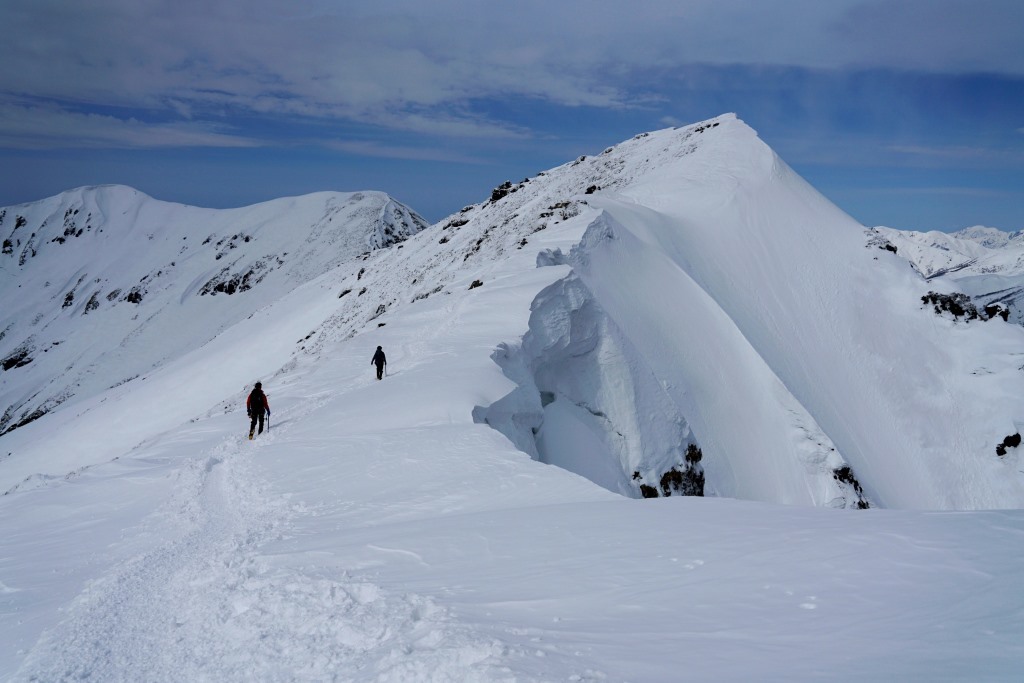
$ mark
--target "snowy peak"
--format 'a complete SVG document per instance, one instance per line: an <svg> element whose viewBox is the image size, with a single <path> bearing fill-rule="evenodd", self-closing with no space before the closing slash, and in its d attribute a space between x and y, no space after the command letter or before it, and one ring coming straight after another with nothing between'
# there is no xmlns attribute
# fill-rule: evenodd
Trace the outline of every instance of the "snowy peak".
<svg viewBox="0 0 1024 683"><path fill-rule="evenodd" d="M488 424L531 457L575 472L616 493L636 498L700 494L811 506L948 508L1013 507L1024 503L1018 448L1006 442L1024 422L1017 410L1020 327L995 323L969 326L926 305L930 284L888 248L881 230L867 231L800 178L742 120L726 115L694 125L646 133L521 181L503 181L486 197L424 231L412 213L380 194L315 195L211 214L198 209L139 200L132 209L94 204L107 222L80 237L100 241L116 230L134 249L92 253L93 261L74 261L51 240L25 258L17 286L44 293L20 312L3 348L11 382L7 425L23 424L74 396L133 396L133 412L165 397L133 381L190 351L218 376L206 382L217 406L198 418L195 407L178 405L160 418L160 428L235 410L241 388L255 377L285 378L298 367L314 368L352 347L391 335L411 359L457 357L462 395L430 376L435 389L421 419ZM29 475L41 425L31 425L8 438L19 451L19 475ZM73 207L59 204L45 215L22 212L20 231ZM140 285L141 302L119 299ZM133 445L118 443L104 451L112 457ZM113 337L97 333L100 312ZM280 331L271 344L261 339L270 328ZM64 462L98 457L78 451ZM35 268L45 257L61 268ZM964 238L964 249L988 249ZM52 369L71 366L67 378ZM127 381L124 391L104 391Z"/></svg>
<svg viewBox="0 0 1024 683"><path fill-rule="evenodd" d="M872 229L873 233L883 239L921 275L934 283L934 288L945 294L963 295L977 309L998 309L1014 323L1024 326L1024 232L1004 232L994 228L977 226L954 233L901 231L882 227Z"/></svg>
<svg viewBox="0 0 1024 683"><path fill-rule="evenodd" d="M400 243L426 227L426 221L405 206L380 192L324 193L276 200L238 209L212 210L158 201L124 185L78 188L42 201L0 209L0 233L4 238L0 264L0 288L7 303L0 317L0 354L4 381L0 394L0 434L27 423L74 397L81 398L132 379L208 341L223 330L299 286L360 255Z"/></svg>
<svg viewBox="0 0 1024 683"><path fill-rule="evenodd" d="M1006 433L1020 416L1021 327L951 319L919 303L931 283L803 182L740 122L726 118L646 135L524 181L500 183L489 197L387 249L368 250L331 268L338 251L393 237L405 213L385 198L327 195L214 214L135 198L82 205L75 238L85 257L49 240L19 266L13 251L0 261L10 321L0 339L63 340L0 374L3 395L46 396L62 386L78 393L34 421L0 437L0 680L292 680L397 681L650 681L699 680L1017 680L1024 648L1020 510L941 514L888 510L849 512L806 507L1021 507L1019 436ZM229 262L241 269L270 254L275 266L247 289L200 291ZM258 378L271 399L274 425L249 441L246 396ZM78 307L89 292L148 275L143 300ZM26 228L72 207L58 202L38 213L16 206ZM368 362L378 344L387 352L390 373L379 382ZM108 389L96 385L151 363L144 375ZM60 301L83 274L71 307ZM299 263L296 253L334 241ZM61 279L47 285L43 258Z"/></svg>
<svg viewBox="0 0 1024 683"><path fill-rule="evenodd" d="M969 240L977 243L984 247L992 249L1004 248L1014 241L1021 241L1024 233L1019 232L1006 232L995 228L980 226L974 226L952 233L951 236L958 239Z"/></svg>
<svg viewBox="0 0 1024 683"><path fill-rule="evenodd" d="M1024 274L1024 233L1003 231L993 228L977 226L953 233L904 231L883 227L874 228L875 233L887 239L926 279L948 274L971 275L999 273L1003 275L1012 276Z"/></svg>
<svg viewBox="0 0 1024 683"><path fill-rule="evenodd" d="M1013 507L1024 501L1016 451L997 448L1024 420L1011 406L1019 363L1008 350L1022 330L993 324L962 336L924 302L930 286L887 249L879 251L862 227L800 178L734 116L692 126L646 134L558 168L526 183L497 188L485 213L488 225L521 225L531 217L581 221L588 227L570 254L543 254L540 263L572 267L565 284L538 297L521 351L503 353L505 371L521 388L484 417L527 452L578 472L617 492L658 490L674 470L686 489L701 476L708 494L778 502L845 507ZM691 445L701 450L701 460L686 458ZM507 201L502 222L493 207ZM592 197L560 196L581 189ZM564 205L579 217L553 212ZM980 374L991 378L984 386L974 381ZM962 359L950 366L947 355Z"/></svg>
<svg viewBox="0 0 1024 683"><path fill-rule="evenodd" d="M184 260L213 253L218 261L243 242L264 243L265 251L284 251L284 245L291 244L305 257L314 257L323 269L330 263L346 260L370 250L390 246L427 227L422 218L381 192L319 193L303 197L281 199L238 209L212 210L158 201L124 185L78 188L35 203L0 209L0 234L4 234L3 253L25 268L34 258L45 264L71 261L62 252L77 250L61 246L94 244L97 252L84 261L103 256L108 263L124 254L133 255L174 244L168 255L179 256ZM324 257L323 246L330 247L332 252Z"/></svg>

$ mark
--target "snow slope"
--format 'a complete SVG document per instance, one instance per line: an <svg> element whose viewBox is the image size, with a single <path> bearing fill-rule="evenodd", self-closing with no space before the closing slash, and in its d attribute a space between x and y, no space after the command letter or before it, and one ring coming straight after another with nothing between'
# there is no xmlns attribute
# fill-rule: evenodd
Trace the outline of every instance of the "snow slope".
<svg viewBox="0 0 1024 683"><path fill-rule="evenodd" d="M820 504L829 502L818 490L822 466L833 469L836 454L852 467L869 500L887 507L946 508L1019 507L1024 500L1018 462L998 458L994 449L1005 435L1017 432L1021 328L1000 324L968 327L937 318L919 304L927 285L892 254L865 248L863 229L800 179L744 125L727 119L719 142L694 150L692 158L661 166L641 183L602 203L609 217L578 252L589 265L582 278L600 292L596 297L625 330L636 330L635 344L653 364L695 430L710 466L727 460L729 471L708 478L730 483L724 494L753 499ZM655 333L640 322L658 321ZM670 351L685 357L683 363L671 358Z"/></svg>
<svg viewBox="0 0 1024 683"><path fill-rule="evenodd" d="M974 326L935 316L920 298L933 287L858 225L799 178L742 122L727 116L699 125L650 133L516 184L506 182L485 202L467 207L399 250L369 253L326 270L315 289L292 294L284 315L295 341L245 361L235 352L239 327L229 330L204 354L219 371L196 381L237 388L250 382L261 362L295 352L314 353L369 326L379 317L473 282L489 269L512 261L531 271L537 262L570 268L550 289L539 291L521 344L517 333L491 341L506 344L495 359L519 388L475 413L537 459L573 470L616 492L632 496L693 492L774 502L844 507L981 508L1021 507L1024 491L1016 448L999 457L995 447L1018 430L1019 326L994 323ZM34 454L35 433L49 426L8 438L7 488L35 474L60 475L113 453L80 456L71 436L58 464ZM112 420L144 420L168 426L196 411L192 406L153 410L133 397L131 409L75 429L105 430ZM537 252L536 237L557 225L569 225L580 234L565 247ZM209 336L210 324L182 325L175 326ZM207 274L190 280L186 292L196 291ZM244 368L248 375L228 376L226 365Z"/></svg>
<svg viewBox="0 0 1024 683"><path fill-rule="evenodd" d="M532 461L491 430L464 419L480 388L469 378L486 370L487 351L446 325L449 315L486 316L508 293L466 300L456 311L437 305L407 325L356 338L333 354L331 364L298 368L268 385L274 410L271 432L251 443L244 440L244 417L235 412L192 423L114 463L90 469L71 481L2 498L0 670L14 680L433 681L679 681L681 677L721 681L1016 680L1023 655L1021 627L1024 517L1020 512L946 513L823 510L686 497L647 501L618 497L562 470ZM392 351L390 377L376 384L366 356L376 341ZM437 354L419 354L425 341Z"/></svg>
<svg viewBox="0 0 1024 683"><path fill-rule="evenodd" d="M0 286L5 304L0 317L0 357L4 370L0 375L0 433L17 428L66 402L72 403L132 379L198 346L303 283L370 250L398 243L426 226L419 216L381 192L323 193L230 210L211 210L157 201L125 186L105 186L74 189L47 200L0 209L0 232L5 239L0 261Z"/></svg>
<svg viewBox="0 0 1024 683"><path fill-rule="evenodd" d="M639 375L656 378L672 411L668 422L687 426L677 438L700 443L708 486L718 495L798 504L932 508L1019 508L1024 501L1019 456L999 457L994 447L1019 429L1020 327L996 324L968 326L935 316L920 300L931 286L893 254L872 247L863 229L799 178L740 121L727 117L684 131L669 130L634 139L578 166L604 189L588 201L592 210L587 235L573 252L554 259L571 264L585 291L576 296L608 318L629 358L623 364ZM587 404L597 421L578 411L578 421L601 422L608 409ZM535 418L519 422L531 430L540 429ZM629 435L618 423L608 433ZM530 441L520 428L517 444ZM842 481L851 471L858 485ZM652 449L633 444L632 454ZM536 395L543 382L524 393ZM645 410L629 417L651 417Z"/></svg>
<svg viewBox="0 0 1024 683"><path fill-rule="evenodd" d="M1016 680L1024 655L1024 560L1016 550L1024 535L1016 448L1000 459L991 440L1013 428L1020 327L995 321L970 324L935 315L919 296L933 286L797 177L734 116L646 135L515 184L399 244L342 261L273 298L187 353L173 354L138 378L66 404L0 438L0 679L18 680L678 681ZM273 412L270 432L247 442L244 397L255 379L263 381ZM388 378L377 383L368 361L378 343L389 354ZM876 508L1017 508L991 511L846 510L864 503ZM701 485L708 498L677 495ZM182 323L198 336L207 322Z"/></svg>

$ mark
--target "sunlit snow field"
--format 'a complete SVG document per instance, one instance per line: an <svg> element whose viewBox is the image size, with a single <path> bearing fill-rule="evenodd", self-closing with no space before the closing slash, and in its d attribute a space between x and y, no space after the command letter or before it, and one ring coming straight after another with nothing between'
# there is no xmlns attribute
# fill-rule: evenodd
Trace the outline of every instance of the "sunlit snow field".
<svg viewBox="0 0 1024 683"><path fill-rule="evenodd" d="M832 320L849 324L844 291L828 288L798 312L771 302L821 289L816 272L860 273L868 291L917 294L911 270L886 254L878 275L857 226L812 229L833 213L784 168L769 176L793 191L781 206L738 205L697 187L704 204L661 205L655 200L694 180L642 174L544 229L494 247L468 232L442 245L437 226L365 262L332 270L270 302L211 341L133 380L81 400L0 438L0 472L9 493L0 498L0 678L13 680L178 681L1014 681L1024 663L1024 511L955 509L1019 495L1015 452L964 483L975 445L941 456L937 442L892 462L869 451L922 412L913 402L937 385L936 416L975 414L968 398L1007 391L1013 374L995 372L975 387L970 366L938 371L914 356L938 339L1005 364L1024 331L1017 326L964 328L892 297L879 314L922 344L896 359L925 366L930 386L892 389L867 406L879 377L906 378L919 366L828 369L840 356L879 359L864 340L897 350L884 324L850 331L860 343L826 349L831 329L795 330L790 325L815 320L815 305L841 307ZM615 325L617 345L593 353L655 373L704 445L709 497L637 498L569 471L588 467L588 453L611 450L592 422L550 415L573 438L549 439L539 462L484 420L522 417L511 364L526 333L543 340L543 303L570 277L579 277L610 319L575 316L576 323ZM820 239L805 251L848 250L795 274L804 252L788 257L756 235L734 260L695 232L694 217L756 216L758 206L774 221L788 212L802 215L785 239ZM831 508L830 442L864 474L871 510ZM243 401L255 380L262 380L272 411L269 430L249 442ZM734 151L745 143L745 125L725 117L722 129L738 126L702 163L749 167ZM411 283L407 271L428 272L450 246L473 249L455 254L437 293L433 281ZM646 401L637 370L616 404ZM365 267L366 300L337 296ZM369 359L380 344L388 355L388 376L378 383ZM896 411L876 434L859 432L886 409ZM734 175L741 195L761 201L750 180ZM373 319L342 320L351 305L375 313ZM704 243L707 261L688 263L691 246ZM744 308L743 287L760 292L759 305ZM781 270L757 257L775 253L784 261ZM539 196L542 210L559 197Z"/></svg>

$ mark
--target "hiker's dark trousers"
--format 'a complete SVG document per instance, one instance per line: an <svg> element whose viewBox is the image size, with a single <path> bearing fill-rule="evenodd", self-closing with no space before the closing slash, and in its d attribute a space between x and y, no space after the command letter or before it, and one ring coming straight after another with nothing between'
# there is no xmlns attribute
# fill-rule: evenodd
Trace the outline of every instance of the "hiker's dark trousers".
<svg viewBox="0 0 1024 683"><path fill-rule="evenodd" d="M377 375L377 379L380 380L383 378L384 368L384 364L380 363L382 364L376 364Z"/></svg>
<svg viewBox="0 0 1024 683"><path fill-rule="evenodd" d="M264 426L264 414L261 410L259 413L253 413L251 417L251 423L250 432L253 432L256 428L258 423L258 431L257 433L261 434L263 430Z"/></svg>

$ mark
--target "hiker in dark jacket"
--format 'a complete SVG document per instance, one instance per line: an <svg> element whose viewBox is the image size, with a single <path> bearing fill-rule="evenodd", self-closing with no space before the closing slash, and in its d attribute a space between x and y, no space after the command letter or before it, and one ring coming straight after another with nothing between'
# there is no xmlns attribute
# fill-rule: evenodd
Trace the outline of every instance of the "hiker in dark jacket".
<svg viewBox="0 0 1024 683"><path fill-rule="evenodd" d="M254 434L258 433L262 433L264 425L264 412L269 419L270 412L268 399L262 390L262 386L261 382L256 382L254 388L247 398L247 413L251 420L251 425L249 435L250 440L254 438ZM256 431L258 423L258 432Z"/></svg>
<svg viewBox="0 0 1024 683"><path fill-rule="evenodd" d="M384 369L387 363L386 358L381 346L378 346L374 355L370 363L376 365L377 375L377 379L380 380L383 378Z"/></svg>

